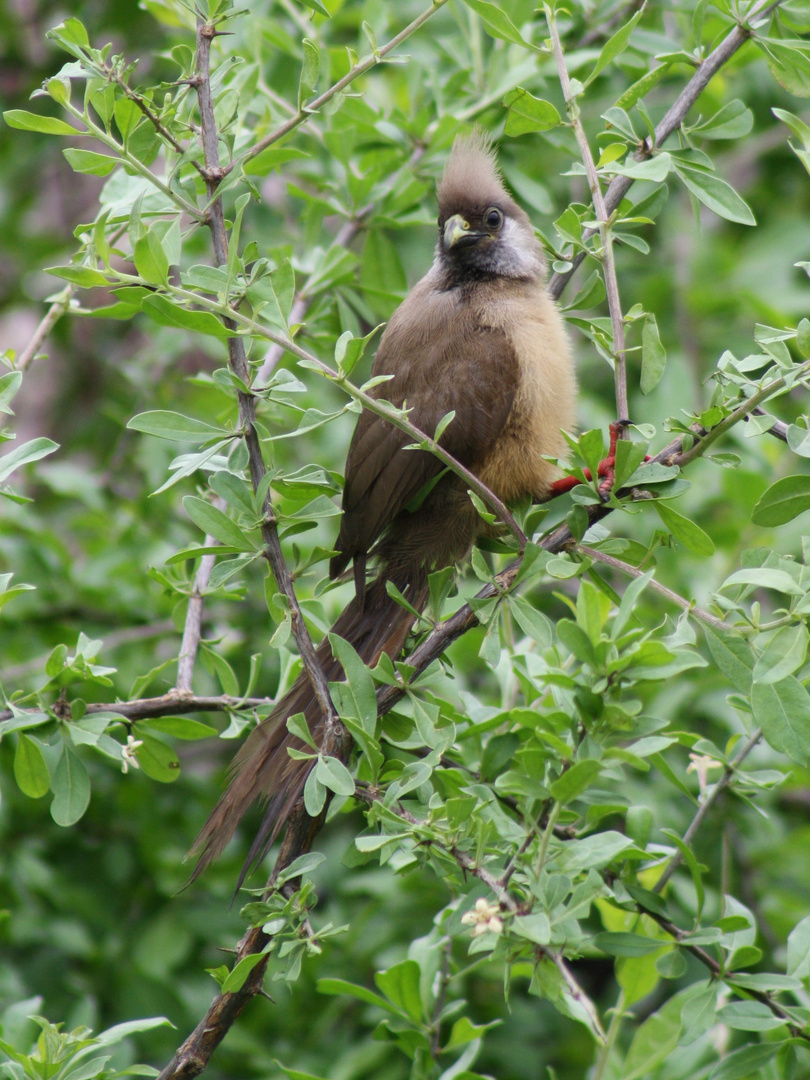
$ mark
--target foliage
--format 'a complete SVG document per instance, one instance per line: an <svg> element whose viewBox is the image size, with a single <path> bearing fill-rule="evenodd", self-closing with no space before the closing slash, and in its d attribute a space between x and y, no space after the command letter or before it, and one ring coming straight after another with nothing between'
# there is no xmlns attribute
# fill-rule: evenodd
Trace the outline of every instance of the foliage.
<svg viewBox="0 0 810 1080"><path fill-rule="evenodd" d="M5 1076L146 1075L174 1052L177 1035L136 1016L165 1013L183 1034L197 1025L218 986L217 1006L269 991L229 1032L216 1062L224 1076L457 1077L790 1077L808 1069L809 881L803 851L810 747L809 548L800 517L810 506L806 242L810 127L797 111L810 92L809 13L804 1L659 5L502 3L256 0L246 11L210 0L199 23L185 0L147 0L136 21L68 18L49 32L48 74L32 105L6 110L7 237L28 217L29 257L6 287L7 312L43 299L41 266L58 284L43 325L6 358L1 380L0 527L2 889L7 967L0 975ZM369 670L338 641L347 679L331 695L358 748L352 759L316 746L304 805L329 817L311 852L301 843L238 916L227 903L250 832L189 892L181 857L213 804L231 747L300 672L300 654L333 623L352 587L325 581L347 439L362 403L409 430L408 415L366 396L375 332L429 261L434 186L455 135L475 122L498 138L504 175L539 227L579 356L582 434L570 437L572 494L545 507L515 507L511 532L472 554L470 573L433 575L430 604L404 661ZM65 235L37 225L49 172L79 200ZM605 452L602 428L625 413L635 422L619 446L613 492L591 481ZM500 513L480 484L471 494L482 516ZM216 949L233 946L246 920L252 929L231 964ZM42 1010L74 1030L23 1019ZM435 434L410 429L415 443L435 449ZM114 1058L89 1054L124 1039Z"/></svg>

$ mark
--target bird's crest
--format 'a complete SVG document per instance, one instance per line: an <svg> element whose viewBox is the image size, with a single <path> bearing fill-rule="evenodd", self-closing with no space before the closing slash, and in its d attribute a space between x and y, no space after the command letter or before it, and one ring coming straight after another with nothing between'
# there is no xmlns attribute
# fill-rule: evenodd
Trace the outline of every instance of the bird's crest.
<svg viewBox="0 0 810 1080"><path fill-rule="evenodd" d="M460 207L473 206L484 207L505 201L512 202L505 189L496 161L496 157L489 135L476 128L471 134L456 137L437 192L439 207L442 214L456 212Z"/></svg>

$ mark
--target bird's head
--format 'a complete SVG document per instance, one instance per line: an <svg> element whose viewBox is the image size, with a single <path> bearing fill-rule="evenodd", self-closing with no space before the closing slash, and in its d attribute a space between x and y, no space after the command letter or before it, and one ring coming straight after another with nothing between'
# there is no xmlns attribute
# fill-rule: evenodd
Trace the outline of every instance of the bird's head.
<svg viewBox="0 0 810 1080"><path fill-rule="evenodd" d="M545 262L542 250L527 216L506 191L495 161L495 154L487 137L476 130L471 136L457 137L438 188L439 232L436 257L445 275L454 283L498 277L528 279L545 275Z"/></svg>

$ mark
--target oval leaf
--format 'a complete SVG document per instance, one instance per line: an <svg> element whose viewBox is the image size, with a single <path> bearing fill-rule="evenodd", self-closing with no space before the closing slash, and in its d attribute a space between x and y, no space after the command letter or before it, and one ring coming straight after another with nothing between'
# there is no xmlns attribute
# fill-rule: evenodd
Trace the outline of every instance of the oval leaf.
<svg viewBox="0 0 810 1080"><path fill-rule="evenodd" d="M779 479L765 491L755 505L752 514L753 523L760 526L769 527L782 525L792 520L810 507L810 475L793 475Z"/></svg>
<svg viewBox="0 0 810 1080"><path fill-rule="evenodd" d="M708 556L714 553L714 544L710 537L694 522L675 511L669 506L657 500L655 505L659 516L674 538L680 542L689 550L699 555Z"/></svg>
<svg viewBox="0 0 810 1080"><path fill-rule="evenodd" d="M90 784L85 766L70 743L65 742L54 773L52 788L54 792L54 798L50 810L53 819L59 826L68 827L76 823L83 815L89 803L90 795Z"/></svg>

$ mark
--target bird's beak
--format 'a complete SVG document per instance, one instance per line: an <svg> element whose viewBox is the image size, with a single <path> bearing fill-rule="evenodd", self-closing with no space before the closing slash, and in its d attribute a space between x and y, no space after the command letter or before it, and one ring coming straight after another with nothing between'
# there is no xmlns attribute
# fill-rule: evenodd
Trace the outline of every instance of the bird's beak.
<svg viewBox="0 0 810 1080"><path fill-rule="evenodd" d="M459 213L448 218L445 224L443 232L443 245L446 252L452 248L465 247L471 246L478 242L482 234L472 229L467 221Z"/></svg>

